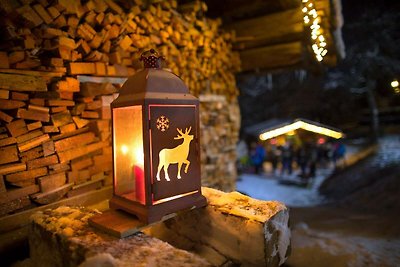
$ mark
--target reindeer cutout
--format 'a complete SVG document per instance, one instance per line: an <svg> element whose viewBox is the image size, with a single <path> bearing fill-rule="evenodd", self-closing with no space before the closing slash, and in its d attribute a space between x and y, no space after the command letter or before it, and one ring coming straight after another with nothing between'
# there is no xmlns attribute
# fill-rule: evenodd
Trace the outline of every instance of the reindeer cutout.
<svg viewBox="0 0 400 267"><path fill-rule="evenodd" d="M187 173L190 162L187 158L189 154L189 146L195 135L189 135L191 130L191 126L189 129L185 128L185 133L182 132L182 130L177 128L179 135L173 138L176 140L183 139L183 143L171 149L166 148L161 150L159 153L159 161L157 175L156 174L157 181L160 181L160 172L162 168L164 168L165 178L168 182L170 180L168 173L168 168L170 164L178 164L178 171L177 178L181 180L181 168L183 164L186 164L184 172Z"/></svg>

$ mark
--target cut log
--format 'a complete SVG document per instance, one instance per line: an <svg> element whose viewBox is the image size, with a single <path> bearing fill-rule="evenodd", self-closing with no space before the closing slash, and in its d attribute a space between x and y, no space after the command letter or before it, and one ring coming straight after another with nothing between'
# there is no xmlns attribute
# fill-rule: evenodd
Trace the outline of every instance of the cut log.
<svg viewBox="0 0 400 267"><path fill-rule="evenodd" d="M59 164L50 165L48 166L50 170L49 173L52 174L61 173L59 172L65 173L71 169L69 163L57 163Z"/></svg>
<svg viewBox="0 0 400 267"><path fill-rule="evenodd" d="M43 134L43 135L36 137L28 141L18 144L18 148L20 152L23 152L31 149L40 145L45 142L49 140L50 138L48 134Z"/></svg>
<svg viewBox="0 0 400 267"><path fill-rule="evenodd" d="M102 102L101 100L97 100L90 103L87 103L86 108L88 110L94 110L98 109L102 107Z"/></svg>
<svg viewBox="0 0 400 267"><path fill-rule="evenodd" d="M34 105L30 104L28 107L28 111L29 110L45 113L49 113L50 109L47 107Z"/></svg>
<svg viewBox="0 0 400 267"><path fill-rule="evenodd" d="M74 171L76 171L84 169L89 167L93 165L93 159L91 157L87 157L85 158L73 160L71 162L71 169Z"/></svg>
<svg viewBox="0 0 400 267"><path fill-rule="evenodd" d="M29 100L29 94L25 93L16 92L12 92L11 95L11 99L16 100L25 101Z"/></svg>
<svg viewBox="0 0 400 267"><path fill-rule="evenodd" d="M69 161L80 157L83 156L100 149L109 145L109 143L107 142L96 142L98 143L89 144L89 145L76 148L57 153L61 163Z"/></svg>
<svg viewBox="0 0 400 267"><path fill-rule="evenodd" d="M47 86L45 81L42 77L38 76L33 76L13 74L0 73L0 88L2 88L17 91L47 91Z"/></svg>
<svg viewBox="0 0 400 267"><path fill-rule="evenodd" d="M83 74L96 74L96 70L95 65L94 63L85 63L81 62L77 63L70 63L69 65L69 69L68 73L72 75Z"/></svg>
<svg viewBox="0 0 400 267"><path fill-rule="evenodd" d="M55 140L54 146L57 152L60 152L71 149L76 147L83 146L92 142L95 141L95 137L94 133L90 132L86 133L85 133L56 141Z"/></svg>
<svg viewBox="0 0 400 267"><path fill-rule="evenodd" d="M8 123L12 122L13 119L14 118L5 113L1 111L0 112L0 120L4 121Z"/></svg>
<svg viewBox="0 0 400 267"><path fill-rule="evenodd" d="M29 101L30 104L43 107L44 105L45 107L45 99L43 98L30 98Z"/></svg>
<svg viewBox="0 0 400 267"><path fill-rule="evenodd" d="M32 122L34 123L27 124L27 128L29 132L30 131L38 129L42 127L42 125L41 121L36 121L38 122Z"/></svg>
<svg viewBox="0 0 400 267"><path fill-rule="evenodd" d="M25 187L30 185L34 185L36 182L36 178L39 177L47 175L48 172L46 167L41 167L43 168L31 169L33 170L24 171L6 175L5 178L7 182L13 185L21 187Z"/></svg>
<svg viewBox="0 0 400 267"><path fill-rule="evenodd" d="M50 141L43 143L42 144L43 153L45 157L46 157L55 153L54 143L51 139Z"/></svg>
<svg viewBox="0 0 400 267"><path fill-rule="evenodd" d="M66 178L65 173L60 173L56 174L45 176L38 178L38 182L41 192L47 192L52 191L62 186L66 183Z"/></svg>
<svg viewBox="0 0 400 267"><path fill-rule="evenodd" d="M7 57L7 52L0 52L0 68L8 69L10 66L8 56Z"/></svg>
<svg viewBox="0 0 400 267"><path fill-rule="evenodd" d="M70 123L72 122L72 118L70 112L68 111L63 111L65 112L56 113L58 114L51 115L51 120L53 124L55 127L59 127Z"/></svg>
<svg viewBox="0 0 400 267"><path fill-rule="evenodd" d="M226 193L213 189L203 187L202 191L208 202L207 207L190 211L151 228L149 232L154 236L172 244L178 248L187 249L191 248L213 264L219 266L228 261L239 263L243 266L278 266L284 263L288 256L290 245L290 230L288 225L289 215L288 211L284 204L276 201L262 201L253 199L236 192Z"/></svg>
<svg viewBox="0 0 400 267"><path fill-rule="evenodd" d="M75 102L70 100L48 100L47 102L48 106L74 106L75 104Z"/></svg>
<svg viewBox="0 0 400 267"><path fill-rule="evenodd" d="M7 90L0 89L0 99L9 99L9 91Z"/></svg>
<svg viewBox="0 0 400 267"><path fill-rule="evenodd" d="M0 177L0 194L4 194L7 190L5 185L3 176L1 174Z"/></svg>
<svg viewBox="0 0 400 267"><path fill-rule="evenodd" d="M6 138L0 139L0 147L6 146L8 145L15 144L17 141L15 137L10 137Z"/></svg>
<svg viewBox="0 0 400 267"><path fill-rule="evenodd" d="M25 162L42 157L43 157L43 151L41 146L39 146L34 148L33 148L27 151L20 153L20 157L22 162Z"/></svg>
<svg viewBox="0 0 400 267"><path fill-rule="evenodd" d="M36 137L43 135L43 132L40 130L35 130L37 131L33 131L23 135L17 137L16 139L17 143L22 143L30 140Z"/></svg>
<svg viewBox="0 0 400 267"><path fill-rule="evenodd" d="M75 131L67 133L56 135L52 136L52 140L55 141L56 141L69 137L83 133L88 131L90 129L87 127L83 127L83 128L75 130Z"/></svg>
<svg viewBox="0 0 400 267"><path fill-rule="evenodd" d="M18 172L27 170L26 169L26 164L24 163L18 163L14 164L8 164L1 166L0 167L0 175L1 175Z"/></svg>
<svg viewBox="0 0 400 267"><path fill-rule="evenodd" d="M117 89L110 83L104 83L100 84L96 83L86 82L85 83L81 83L81 87L80 94L83 96L91 97L101 95L107 95L112 94L117 92Z"/></svg>
<svg viewBox="0 0 400 267"><path fill-rule="evenodd" d="M72 188L67 194L68 197L73 197L82 194L87 193L91 191L99 189L103 186L103 182L101 181L105 178L102 178L102 179L90 181L77 185L73 186Z"/></svg>
<svg viewBox="0 0 400 267"><path fill-rule="evenodd" d="M73 184L66 184L62 186L55 189L54 190L43 193L39 193L31 195L31 199L36 203L40 204L41 205L46 205L57 201L63 198L72 187Z"/></svg>
<svg viewBox="0 0 400 267"><path fill-rule="evenodd" d="M98 112L94 111L83 111L81 115L82 118L85 118L96 119L100 118L100 114Z"/></svg>
<svg viewBox="0 0 400 267"><path fill-rule="evenodd" d="M38 120L44 122L49 122L50 118L50 116L48 113L40 111L33 110L31 109L27 110L25 109L19 108L17 112L17 118L19 118L31 120Z"/></svg>
<svg viewBox="0 0 400 267"><path fill-rule="evenodd" d="M59 128L57 126L47 125L45 126L43 126L42 129L44 133L57 133L59 132Z"/></svg>
<svg viewBox="0 0 400 267"><path fill-rule="evenodd" d="M75 49L76 45L74 39L69 38L62 36L58 38L58 43L59 47L61 47L66 48L71 50Z"/></svg>
<svg viewBox="0 0 400 267"><path fill-rule="evenodd" d="M25 106L25 102L21 101L11 100L0 99L0 110L4 110L15 109Z"/></svg>
<svg viewBox="0 0 400 267"><path fill-rule="evenodd" d="M23 51L15 51L11 53L10 54L8 58L9 62L9 63L13 65L24 60L25 58L25 52Z"/></svg>
<svg viewBox="0 0 400 267"><path fill-rule="evenodd" d="M29 170L41 167L48 166L53 164L57 164L59 162L57 157L56 155L52 155L52 156L35 159L27 162L27 166L28 170Z"/></svg>
<svg viewBox="0 0 400 267"><path fill-rule="evenodd" d="M18 153L16 145L11 145L13 146L0 147L0 156L1 154L0 161L0 165L3 164L19 161Z"/></svg>
<svg viewBox="0 0 400 267"><path fill-rule="evenodd" d="M61 126L60 129L60 131L62 134L67 133L74 132L76 130L76 126L75 123L69 123L69 124Z"/></svg>
<svg viewBox="0 0 400 267"><path fill-rule="evenodd" d="M69 109L65 106L57 106L59 107L55 106L57 107L51 107L51 113L53 114L67 111Z"/></svg>
<svg viewBox="0 0 400 267"><path fill-rule="evenodd" d="M57 82L56 87L57 90L71 92L79 92L80 88L80 85L79 80L76 79L71 77L66 77L65 80Z"/></svg>
<svg viewBox="0 0 400 267"><path fill-rule="evenodd" d="M14 138L15 137L19 136L28 132L28 130L26 126L25 121L22 119L18 120L16 120L6 125L6 126L8 130L11 134Z"/></svg>
<svg viewBox="0 0 400 267"><path fill-rule="evenodd" d="M89 124L90 121L85 119L83 119L77 116L73 116L72 118L74 122L78 128L81 128Z"/></svg>
<svg viewBox="0 0 400 267"><path fill-rule="evenodd" d="M53 20L52 18L46 10L41 4L37 4L33 6L33 8L41 18L46 24L50 24Z"/></svg>
<svg viewBox="0 0 400 267"><path fill-rule="evenodd" d="M82 208L58 207L57 209L44 212L36 213L33 217L33 223L29 237L31 260L35 266L42 266L47 265L56 266L64 264L70 266L88 266L112 264L117 261L120 265L135 266L147 265L150 262L155 262L160 266L179 266L183 267L212 266L204 260L186 251L176 249L170 245L155 238L147 236L141 233L122 239L118 239L95 232L88 224L88 219L99 213ZM75 255L73 258L69 255Z"/></svg>

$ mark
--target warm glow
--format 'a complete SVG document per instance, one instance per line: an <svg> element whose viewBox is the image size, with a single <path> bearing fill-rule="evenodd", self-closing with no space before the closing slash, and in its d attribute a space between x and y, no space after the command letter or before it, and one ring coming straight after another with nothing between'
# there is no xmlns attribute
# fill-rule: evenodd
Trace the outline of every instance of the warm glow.
<svg viewBox="0 0 400 267"><path fill-rule="evenodd" d="M333 138L338 139L343 137L343 133L335 131L330 129L315 125L300 120L288 125L260 134L259 138L264 141L278 136L283 134L287 134L294 131L298 129L302 129L316 133L325 135Z"/></svg>
<svg viewBox="0 0 400 267"><path fill-rule="evenodd" d="M138 201L143 204L145 203L144 194L144 162L143 139L142 108L141 106L132 106L128 107L113 108L113 135L114 157L114 186L115 194L133 201Z"/></svg>
<svg viewBox="0 0 400 267"><path fill-rule="evenodd" d="M394 88L399 86L399 82L396 80L395 80L391 82L391 86Z"/></svg>
<svg viewBox="0 0 400 267"><path fill-rule="evenodd" d="M295 135L295 131L291 131L286 134L290 136L291 136Z"/></svg>
<svg viewBox="0 0 400 267"><path fill-rule="evenodd" d="M319 62L323 61L324 56L326 56L329 51L325 48L327 45L325 37L323 35L323 30L321 27L321 18L318 14L318 12L315 8L313 2L309 2L309 0L302 0L303 6L302 11L304 14L303 19L305 25L309 25L311 21L312 22L310 26L310 31L312 43L312 46L315 57Z"/></svg>
<svg viewBox="0 0 400 267"><path fill-rule="evenodd" d="M121 146L121 151L123 155L126 155L129 151L129 150L128 146L124 145Z"/></svg>
<svg viewBox="0 0 400 267"><path fill-rule="evenodd" d="M190 192L182 194L181 194L166 198L158 200L159 201L154 201L153 204L154 205L160 204L166 202L176 199L186 196L194 194L198 192L197 190L195 191Z"/></svg>

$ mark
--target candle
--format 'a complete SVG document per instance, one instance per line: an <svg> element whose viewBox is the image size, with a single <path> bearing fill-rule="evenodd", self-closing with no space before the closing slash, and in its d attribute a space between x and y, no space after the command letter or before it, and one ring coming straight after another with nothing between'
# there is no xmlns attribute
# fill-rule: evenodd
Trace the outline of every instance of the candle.
<svg viewBox="0 0 400 267"><path fill-rule="evenodd" d="M144 172L142 168L134 164L133 169L135 181L136 200L140 202L141 204L145 204L145 189Z"/></svg>

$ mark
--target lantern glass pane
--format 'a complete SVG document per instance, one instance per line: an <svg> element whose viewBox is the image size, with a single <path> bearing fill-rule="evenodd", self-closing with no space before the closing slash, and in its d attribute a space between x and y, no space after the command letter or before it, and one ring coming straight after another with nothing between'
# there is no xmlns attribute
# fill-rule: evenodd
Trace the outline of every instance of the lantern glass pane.
<svg viewBox="0 0 400 267"><path fill-rule="evenodd" d="M132 106L128 107L113 108L113 138L114 160L114 186L115 194L119 196L133 201L137 201L143 204L145 203L144 172L143 130L142 115L142 106Z"/></svg>

